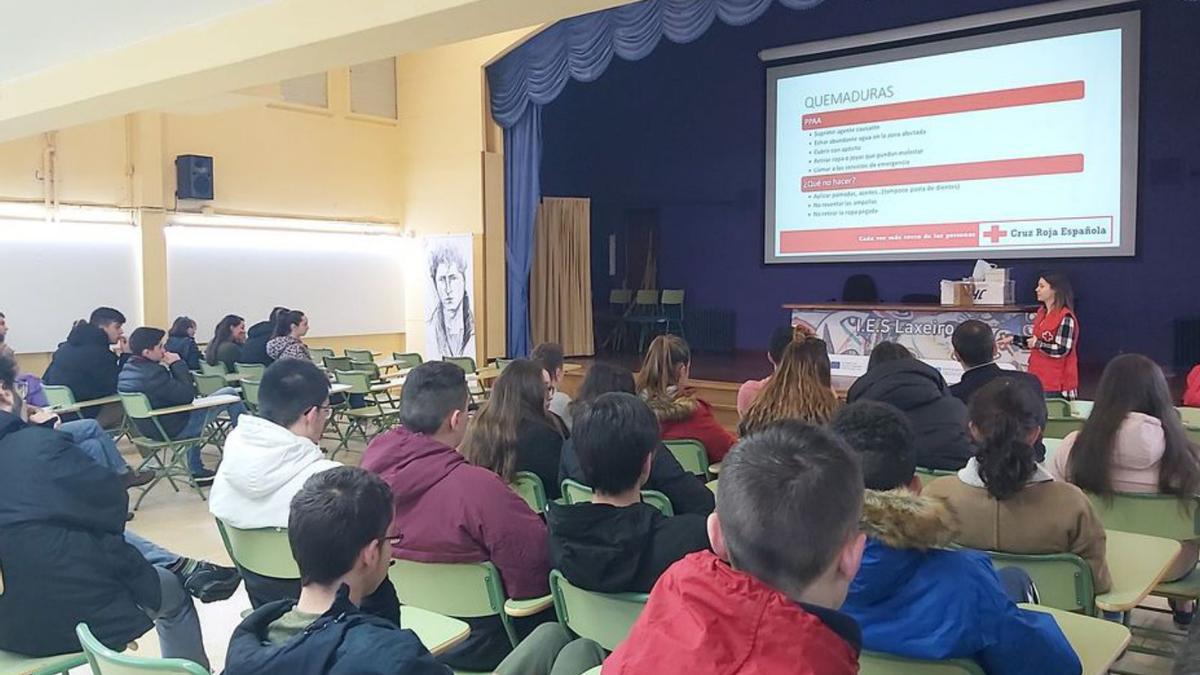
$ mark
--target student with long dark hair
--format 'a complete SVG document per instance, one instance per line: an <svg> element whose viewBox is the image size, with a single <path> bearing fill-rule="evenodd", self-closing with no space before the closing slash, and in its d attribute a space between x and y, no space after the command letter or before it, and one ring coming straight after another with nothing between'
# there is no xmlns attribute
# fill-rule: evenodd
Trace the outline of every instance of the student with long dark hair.
<svg viewBox="0 0 1200 675"><path fill-rule="evenodd" d="M682 338L674 335L660 335L652 341L636 381L638 392L655 413L661 425L663 440L693 439L701 442L705 447L710 462L720 462L737 440L716 421L709 403L699 398L689 386L691 359L690 347Z"/></svg>
<svg viewBox="0 0 1200 675"><path fill-rule="evenodd" d="M671 452L660 444L652 457L650 474L643 488L661 492L668 497L676 513L692 513L707 515L715 509L714 494L694 475L685 471ZM636 389L632 372L621 366L605 362L594 362L589 368L576 397L569 408L569 412L573 415L587 403L609 392L635 393ZM558 479L559 483L568 478L584 484L588 484L574 446L574 439L568 438L563 446Z"/></svg>
<svg viewBox="0 0 1200 675"><path fill-rule="evenodd" d="M199 370L201 357L201 352L195 340L197 325L194 319L186 316L181 316L176 318L168 332L166 350L178 354L191 371Z"/></svg>
<svg viewBox="0 0 1200 675"><path fill-rule="evenodd" d="M205 361L210 365L214 366L218 363L223 363L228 371L233 372L235 368L234 364L239 362L247 335L245 321L241 316L230 314L222 318L216 327L213 339L208 344L205 353Z"/></svg>
<svg viewBox="0 0 1200 675"><path fill-rule="evenodd" d="M818 338L802 335L785 348L775 373L746 411L739 426L739 435L746 436L774 421L785 419L796 419L812 424L824 424L830 421L841 404L831 388L831 366L826 342Z"/></svg>
<svg viewBox="0 0 1200 675"><path fill-rule="evenodd" d="M547 408L552 387L547 373L539 363L519 358L509 364L498 378L488 400L482 407L469 427L460 449L464 457L473 464L493 471L510 484L518 471L530 471L542 480L548 499L557 499L561 494L557 479L565 430L560 421Z"/></svg>
<svg viewBox="0 0 1200 675"><path fill-rule="evenodd" d="M1022 554L1076 553L1091 566L1096 593L1106 592L1112 585L1105 559L1106 533L1087 496L1076 486L1056 480L1035 462L1034 445L1041 434L1046 404L1027 386L1006 377L991 382L972 396L968 411L970 430L977 447L976 455L958 473L933 480L924 491L925 495L946 499L961 523L958 543L971 548Z"/></svg>
<svg viewBox="0 0 1200 675"><path fill-rule="evenodd" d="M278 315L275 322L274 337L267 342L266 348L267 356L273 361L285 358L312 360L307 346L302 340L309 330L309 323L305 314L298 310L286 310Z"/></svg>

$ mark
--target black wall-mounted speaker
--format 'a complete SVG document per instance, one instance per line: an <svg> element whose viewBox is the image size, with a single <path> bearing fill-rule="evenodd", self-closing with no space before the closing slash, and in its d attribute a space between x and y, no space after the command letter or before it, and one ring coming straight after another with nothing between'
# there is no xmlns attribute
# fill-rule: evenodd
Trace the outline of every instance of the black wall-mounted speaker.
<svg viewBox="0 0 1200 675"><path fill-rule="evenodd" d="M213 160L211 156L190 155L178 155L175 160L177 179L176 198L183 199L212 200L214 196Z"/></svg>

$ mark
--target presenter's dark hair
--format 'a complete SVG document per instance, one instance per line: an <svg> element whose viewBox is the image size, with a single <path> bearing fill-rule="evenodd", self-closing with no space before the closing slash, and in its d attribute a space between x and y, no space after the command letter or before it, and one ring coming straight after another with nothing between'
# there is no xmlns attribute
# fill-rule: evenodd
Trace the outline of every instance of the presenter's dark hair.
<svg viewBox="0 0 1200 675"><path fill-rule="evenodd" d="M994 360L995 352L995 341L993 332L990 326L981 320L970 319L963 322L956 327L952 335L952 346L966 367L973 367L988 363Z"/></svg>
<svg viewBox="0 0 1200 675"><path fill-rule="evenodd" d="M119 310L109 307L97 307L91 314L88 323L96 327L101 327L115 323L120 324L126 323L126 318Z"/></svg>
<svg viewBox="0 0 1200 675"><path fill-rule="evenodd" d="M289 335L293 327L301 323L304 319L305 315L302 311L296 310L286 310L279 313L275 321L274 336L277 337Z"/></svg>
<svg viewBox="0 0 1200 675"><path fill-rule="evenodd" d="M166 332L161 329L153 327L139 327L132 332L128 339L128 345L132 354L140 356L145 350L154 349L166 335Z"/></svg>
<svg viewBox="0 0 1200 675"><path fill-rule="evenodd" d="M644 401L631 393L609 392L581 405L574 416L573 438L584 478L598 493L617 494L635 487L647 459L660 445L660 428L656 417Z"/></svg>
<svg viewBox="0 0 1200 675"><path fill-rule="evenodd" d="M1044 422L1045 402L1030 386L1011 378L997 378L972 395L968 408L968 416L976 446L976 458L979 465L979 475L989 493L996 499L1002 501L1018 493L1034 473L1037 467L1034 448L1037 438L1032 443L1028 439L1034 431L1040 431Z"/></svg>
<svg viewBox="0 0 1200 675"><path fill-rule="evenodd" d="M1166 447L1159 464L1159 492L1190 500L1200 491L1200 449L1189 440L1161 368L1147 357L1137 354L1123 354L1111 360L1104 370L1096 396L1093 410L1076 439L1067 461L1066 476L1068 480L1088 492L1105 495L1113 494L1112 473L1119 430L1130 414L1138 413L1160 420Z"/></svg>
<svg viewBox="0 0 1200 675"><path fill-rule="evenodd" d="M329 380L314 363L301 359L284 359L275 362L264 371L259 391L259 410L262 417L282 427L289 427L311 409L324 404L328 400L330 387Z"/></svg>
<svg viewBox="0 0 1200 675"><path fill-rule="evenodd" d="M214 337L209 343L206 349L205 355L205 359L208 364L215 366L218 362L218 353L220 348L223 344L232 340L233 330L235 327L244 323L244 318L237 315L230 314L223 317L216 327Z"/></svg>
<svg viewBox="0 0 1200 675"><path fill-rule="evenodd" d="M1075 303L1073 288L1069 279L1065 273L1060 271L1046 271L1040 275L1040 278L1046 282L1055 292L1055 302L1056 306L1073 310Z"/></svg>
<svg viewBox="0 0 1200 675"><path fill-rule="evenodd" d="M188 337L188 331L196 327L196 322L188 316L181 316L176 318L168 332L169 337Z"/></svg>
<svg viewBox="0 0 1200 675"><path fill-rule="evenodd" d="M445 420L455 411L466 411L468 404L468 389L463 369L454 364L441 361L430 361L417 366L407 376L401 392L398 417L402 425L412 432L430 435L437 432Z"/></svg>
<svg viewBox="0 0 1200 675"><path fill-rule="evenodd" d="M869 490L889 490L909 485L915 473L916 463L912 426L903 412L889 404L877 401L860 400L841 409L830 424L830 429L840 435L850 447L860 454L865 485Z"/></svg>
<svg viewBox="0 0 1200 675"><path fill-rule="evenodd" d="M291 501L288 523L288 536L291 550L301 575L301 584L329 584L351 571L357 558L365 547L386 537L392 518L392 491L381 478L359 467L339 466L315 474L306 480L302 488Z"/></svg>
<svg viewBox="0 0 1200 675"><path fill-rule="evenodd" d="M887 362L913 358L912 353L908 349L896 342L885 341L878 344L872 349L868 362L868 370Z"/></svg>
<svg viewBox="0 0 1200 675"><path fill-rule="evenodd" d="M796 598L828 567L848 540L857 534L863 500L864 484L858 456L833 431L787 419L768 426L738 442L723 461L717 497L717 515L733 566Z"/></svg>

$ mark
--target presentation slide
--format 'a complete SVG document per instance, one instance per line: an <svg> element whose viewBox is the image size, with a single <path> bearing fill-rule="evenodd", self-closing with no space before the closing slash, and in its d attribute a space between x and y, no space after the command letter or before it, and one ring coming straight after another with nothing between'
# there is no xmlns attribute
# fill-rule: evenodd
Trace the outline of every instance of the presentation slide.
<svg viewBox="0 0 1200 675"><path fill-rule="evenodd" d="M1129 105L1136 111L1136 92L1127 92L1128 44L1127 25L1075 33L1080 27L1057 23L1052 30L1074 30L1069 34L1013 41L1015 30L932 45L953 50L911 58L914 49L931 49L930 45L847 57L852 61L887 59L845 68L846 58L774 68L768 73L773 119L769 164L767 262L885 259L986 258L1132 254L1136 150L1136 112L1127 119ZM989 40L1007 42L963 49L961 40Z"/></svg>

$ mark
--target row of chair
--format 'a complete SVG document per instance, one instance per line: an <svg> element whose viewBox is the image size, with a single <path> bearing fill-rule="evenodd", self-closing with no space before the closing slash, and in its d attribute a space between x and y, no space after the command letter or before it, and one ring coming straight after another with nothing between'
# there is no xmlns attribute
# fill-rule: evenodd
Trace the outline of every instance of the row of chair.
<svg viewBox="0 0 1200 675"><path fill-rule="evenodd" d="M1090 415L1095 402L1083 400L1070 401L1065 399L1052 398L1047 400L1047 422L1044 434L1046 438L1061 439L1073 432L1081 430L1084 423ZM1193 442L1200 443L1200 408L1184 407L1176 407L1189 436Z"/></svg>

